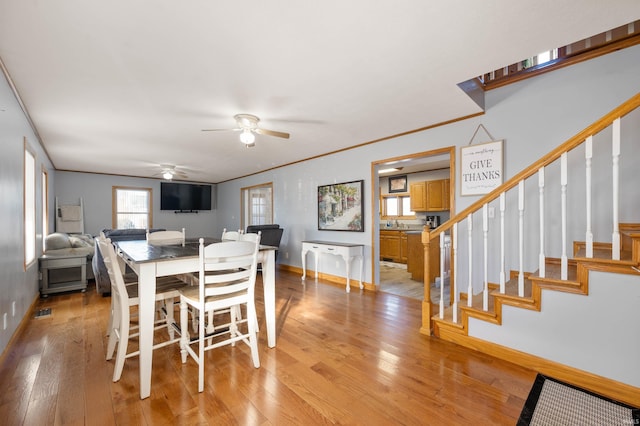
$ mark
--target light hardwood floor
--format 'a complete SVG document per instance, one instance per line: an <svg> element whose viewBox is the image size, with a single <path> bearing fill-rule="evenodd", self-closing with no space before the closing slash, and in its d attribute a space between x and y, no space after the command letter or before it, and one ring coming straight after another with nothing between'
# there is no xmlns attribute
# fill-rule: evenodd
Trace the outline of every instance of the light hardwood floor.
<svg viewBox="0 0 640 426"><path fill-rule="evenodd" d="M110 301L96 294L95 290L52 296L39 302L37 308L52 307L51 317L30 320L4 353L0 367L0 425L47 425L278 424L306 425L325 424L408 425L515 424L535 377L535 372L419 333L421 310L420 301L388 294L354 291L347 295L343 287L309 281L302 283L298 274L277 271L277 348L268 349L263 320L259 335L261 368L253 369L246 344L209 351L205 366L205 391L198 395L196 364L191 361L181 364L177 345L154 351L151 397L139 400L138 358L127 359L120 382L112 383L113 361L105 361L105 331ZM261 298L257 302L259 318L263 317L263 303Z"/></svg>

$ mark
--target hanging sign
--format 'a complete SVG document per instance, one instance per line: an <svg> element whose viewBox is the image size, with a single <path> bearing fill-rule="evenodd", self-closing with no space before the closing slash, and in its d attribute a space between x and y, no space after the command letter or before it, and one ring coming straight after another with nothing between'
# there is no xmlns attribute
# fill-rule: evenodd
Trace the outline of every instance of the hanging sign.
<svg viewBox="0 0 640 426"><path fill-rule="evenodd" d="M502 184L503 180L503 140L490 142L461 148L461 176L460 174L461 195L479 195L486 194Z"/></svg>

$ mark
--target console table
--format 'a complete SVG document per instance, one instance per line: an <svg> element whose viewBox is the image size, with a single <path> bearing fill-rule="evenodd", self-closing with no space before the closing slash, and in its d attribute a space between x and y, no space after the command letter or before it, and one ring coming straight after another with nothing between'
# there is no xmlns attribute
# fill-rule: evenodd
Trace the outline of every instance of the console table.
<svg viewBox="0 0 640 426"><path fill-rule="evenodd" d="M42 255L39 259L41 286L40 292L42 297L47 297L49 294L75 290L86 291L87 285L86 266L87 254L81 255L70 255L60 256ZM57 270L70 269L72 268L79 268L79 279L51 283L49 277L49 270Z"/></svg>
<svg viewBox="0 0 640 426"><path fill-rule="evenodd" d="M320 254L325 253L340 256L344 259L346 266L346 292L350 292L350 273L352 260L359 257L360 263L360 272L359 287L363 290L363 284L362 280L363 274L363 255L364 245L347 243L323 241L312 240L310 241L302 241L302 267L303 271L302 280L306 280L306 256L307 252L312 252L315 257L315 278L317 282L319 273L318 264Z"/></svg>

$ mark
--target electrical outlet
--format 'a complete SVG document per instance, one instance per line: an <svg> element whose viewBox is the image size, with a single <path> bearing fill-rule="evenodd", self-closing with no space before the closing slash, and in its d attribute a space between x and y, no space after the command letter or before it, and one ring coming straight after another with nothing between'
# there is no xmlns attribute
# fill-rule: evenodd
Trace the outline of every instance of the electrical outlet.
<svg viewBox="0 0 640 426"><path fill-rule="evenodd" d="M488 207L488 218L494 218L495 216L495 207Z"/></svg>
<svg viewBox="0 0 640 426"><path fill-rule="evenodd" d="M15 317L16 309L16 302L14 301L12 301L12 317Z"/></svg>
<svg viewBox="0 0 640 426"><path fill-rule="evenodd" d="M339 268L340 266L339 261L336 261L336 268Z"/></svg>
<svg viewBox="0 0 640 426"><path fill-rule="evenodd" d="M6 330L7 328L7 313L4 313L3 316L3 330Z"/></svg>
<svg viewBox="0 0 640 426"><path fill-rule="evenodd" d="M287 252L285 252L285 259L289 259L289 253Z"/></svg>

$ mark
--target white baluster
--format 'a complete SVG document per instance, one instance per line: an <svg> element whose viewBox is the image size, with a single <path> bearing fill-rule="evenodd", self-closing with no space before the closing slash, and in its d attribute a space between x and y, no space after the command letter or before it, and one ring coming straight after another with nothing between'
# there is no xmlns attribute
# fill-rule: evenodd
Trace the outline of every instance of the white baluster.
<svg viewBox="0 0 640 426"><path fill-rule="evenodd" d="M586 179L585 181L586 185L586 235L585 239L586 245L586 258L593 258L593 238L591 218L592 210L591 206L592 202L592 159L593 155L592 146L592 136L589 136L585 142L585 157Z"/></svg>
<svg viewBox="0 0 640 426"><path fill-rule="evenodd" d="M445 235L442 231L439 236L440 246L440 292L439 311L439 315L440 319L444 319L444 273L445 257L446 249L444 244L445 238L444 240Z"/></svg>
<svg viewBox="0 0 640 426"><path fill-rule="evenodd" d="M612 247L612 260L620 260L620 246L619 221L619 168L620 146L620 118L616 118L613 123L612 157L613 163L613 198L612 202L613 214L613 224Z"/></svg>
<svg viewBox="0 0 640 426"><path fill-rule="evenodd" d="M472 305L473 290L472 279L472 268L473 264L472 257L473 259L472 233L473 223L472 212L468 216L468 269L468 278L467 301L467 306L471 307Z"/></svg>
<svg viewBox="0 0 640 426"><path fill-rule="evenodd" d="M539 277L545 277L546 273L545 266L544 241L545 228L544 217L544 197L545 173L544 167L539 168L538 177L539 199L539 235L540 241L539 264Z"/></svg>
<svg viewBox="0 0 640 426"><path fill-rule="evenodd" d="M518 293L519 297L524 297L524 192L525 188L524 184L524 180L519 182L518 202L519 216L519 264L518 287Z"/></svg>
<svg viewBox="0 0 640 426"><path fill-rule="evenodd" d="M503 192L500 196L500 226L501 238L500 243L501 247L500 252L500 293L504 294L506 291L505 261L505 193Z"/></svg>
<svg viewBox="0 0 640 426"><path fill-rule="evenodd" d="M483 206L483 249L484 253L483 262L484 274L483 301L483 310L486 311L488 310L488 249L488 204L485 203Z"/></svg>
<svg viewBox="0 0 640 426"><path fill-rule="evenodd" d="M567 154L566 152L561 155L561 208L562 240L561 270L561 280L567 280L568 272L568 262L566 246L567 238L567 196L566 192L567 188Z"/></svg>
<svg viewBox="0 0 640 426"><path fill-rule="evenodd" d="M452 277L450 277L450 284L452 292L454 296L453 311L453 322L458 323L457 314L459 299L459 293L457 287L457 250L458 240L457 223L453 224L452 236L453 252Z"/></svg>

